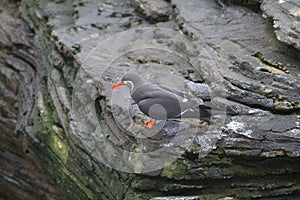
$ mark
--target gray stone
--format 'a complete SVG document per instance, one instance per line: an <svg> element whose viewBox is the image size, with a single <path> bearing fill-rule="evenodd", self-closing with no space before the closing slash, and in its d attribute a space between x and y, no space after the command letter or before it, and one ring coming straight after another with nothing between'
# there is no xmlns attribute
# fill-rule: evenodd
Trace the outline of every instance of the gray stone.
<svg viewBox="0 0 300 200"><path fill-rule="evenodd" d="M208 85L200 83L195 83L191 81L186 81L185 84L187 87L193 94L194 95L199 98L200 98L205 101L210 101L211 99L210 94L210 90Z"/></svg>
<svg viewBox="0 0 300 200"><path fill-rule="evenodd" d="M297 0L283 1L260 0L254 1L223 0L213 1L208 0L134 1L113 0L107 1L43 1L23 0L21 4L22 15L32 28L35 34L14 14L16 7L7 16L11 4L4 4L9 7L0 13L1 21L6 22L0 32L1 85L1 129L6 133L1 141L1 175L4 182L4 198L8 198L16 188L20 190L12 198L21 196L31 200L43 197L51 199L198 199L241 199L298 198L300 163L299 138L299 88L299 38ZM185 92L187 86L191 93L210 102L204 102L223 110L232 111L226 116L218 115L210 125L195 119L160 121L151 129L143 128L143 120L148 118L142 114L129 96L129 91L123 88L110 89L113 82L118 81L125 72L134 69L149 82L166 85ZM275 27L269 24L270 19L274 21ZM11 134L15 128L18 137ZM12 144L18 144L16 150Z"/></svg>
<svg viewBox="0 0 300 200"><path fill-rule="evenodd" d="M264 0L261 6L263 12L263 16L272 20L273 24L274 31L278 40L294 47L299 50L300 48L300 40L299 36L300 32L300 8L299 10L300 5L299 1L295 0L289 1L282 0L278 1Z"/></svg>
<svg viewBox="0 0 300 200"><path fill-rule="evenodd" d="M142 0L131 0L131 3L133 7L145 17L145 18L153 23L169 21L172 17L172 10L171 6L167 1L161 0L154 0L150 1Z"/></svg>

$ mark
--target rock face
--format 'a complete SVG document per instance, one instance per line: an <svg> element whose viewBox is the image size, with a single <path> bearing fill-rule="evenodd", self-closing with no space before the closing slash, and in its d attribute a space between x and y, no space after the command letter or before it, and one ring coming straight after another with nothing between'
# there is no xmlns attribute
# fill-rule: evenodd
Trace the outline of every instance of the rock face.
<svg viewBox="0 0 300 200"><path fill-rule="evenodd" d="M16 14L18 3L7 3L0 16L5 23L0 32L1 58L1 128L5 134L1 135L1 196L7 199L177 199L298 199L300 195L300 117L299 6L297 0L284 1L192 0L186 1L174 0L168 1L158 0L149 2L141 0L81 1L46 1L22 0L21 12L31 29ZM150 82L165 85L201 98L217 113L212 124L190 119L180 120L158 121L153 129L144 129L142 120L147 119L139 110L126 89L118 88L112 91L109 87L128 70L135 70ZM18 191L11 196L11 191Z"/></svg>
<svg viewBox="0 0 300 200"><path fill-rule="evenodd" d="M19 130L31 130L20 124L32 124L30 117L34 109L36 93L38 87L37 78L38 71L42 69L40 61L41 61L39 54L34 44L34 33L25 22L20 18L19 3L14 3L11 1L2 1L3 6L1 8L0 19L1 23L0 32L0 103L1 107L0 116L0 150L1 154L0 161L0 195L1 199L61 199L62 196L59 189L55 185L55 180L48 176L45 171L43 165L39 159L39 152L33 151L30 143L33 140L28 140L29 135L18 132L14 132L17 126Z"/></svg>
<svg viewBox="0 0 300 200"><path fill-rule="evenodd" d="M273 27L275 30L276 37L278 40L290 45L299 50L300 46L299 40L300 28L300 13L299 6L300 8L300 3L296 1L284 1L284 0L276 2L277 1L272 1L268 0L270 1L264 1L262 5L261 6L263 13L264 11L263 16L273 21Z"/></svg>

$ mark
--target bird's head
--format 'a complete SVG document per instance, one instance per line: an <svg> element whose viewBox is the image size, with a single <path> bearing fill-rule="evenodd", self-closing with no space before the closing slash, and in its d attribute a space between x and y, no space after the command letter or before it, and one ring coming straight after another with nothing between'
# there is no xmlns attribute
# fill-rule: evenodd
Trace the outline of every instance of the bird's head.
<svg viewBox="0 0 300 200"><path fill-rule="evenodd" d="M131 71L123 75L123 76L119 82L113 84L111 87L113 89L123 85L125 85L132 91L138 86L146 82L142 79L142 78L137 72Z"/></svg>

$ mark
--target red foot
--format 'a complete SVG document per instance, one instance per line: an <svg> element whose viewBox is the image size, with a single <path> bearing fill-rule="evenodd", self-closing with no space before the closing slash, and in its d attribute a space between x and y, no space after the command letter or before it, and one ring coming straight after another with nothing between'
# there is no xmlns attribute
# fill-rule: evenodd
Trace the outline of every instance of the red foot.
<svg viewBox="0 0 300 200"><path fill-rule="evenodd" d="M154 119L150 119L148 120L144 120L144 127L149 128L149 129L153 127L153 124L154 126L156 121Z"/></svg>

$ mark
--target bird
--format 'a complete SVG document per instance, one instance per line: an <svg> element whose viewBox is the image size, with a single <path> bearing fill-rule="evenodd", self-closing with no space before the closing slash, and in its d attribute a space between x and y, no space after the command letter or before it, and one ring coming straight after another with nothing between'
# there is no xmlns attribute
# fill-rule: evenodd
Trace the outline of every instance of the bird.
<svg viewBox="0 0 300 200"><path fill-rule="evenodd" d="M157 120L163 120L183 118L195 118L200 119L204 121L211 122L212 112L211 114L212 107L205 105L202 99L193 96L187 93L162 85L155 84L145 81L137 72L133 71L129 71L122 76L121 80L115 83L111 86L111 90L124 85L128 87L132 98L137 105L141 112L148 116L150 119L144 121L144 127L151 129L155 124Z"/></svg>

